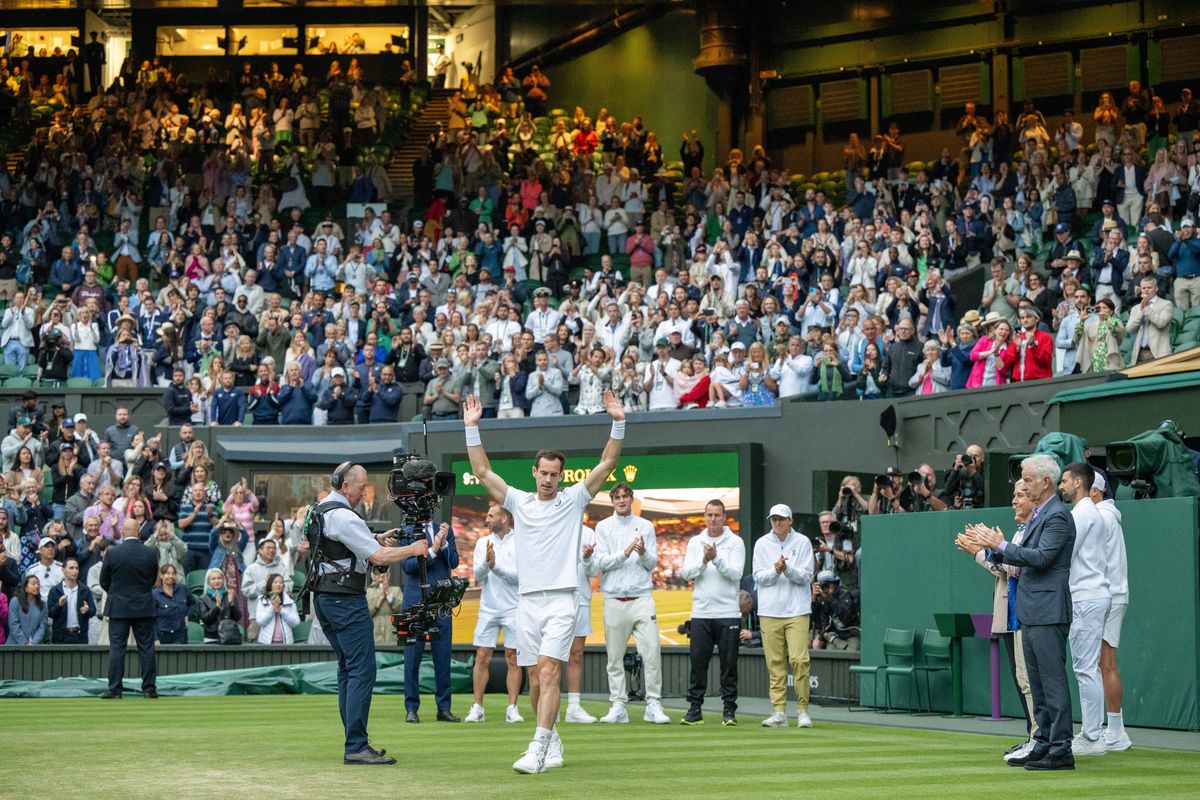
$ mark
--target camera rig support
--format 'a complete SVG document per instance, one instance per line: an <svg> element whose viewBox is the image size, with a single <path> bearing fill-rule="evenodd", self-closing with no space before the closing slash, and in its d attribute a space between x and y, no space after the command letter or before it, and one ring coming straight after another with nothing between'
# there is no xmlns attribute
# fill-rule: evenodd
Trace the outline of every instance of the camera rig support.
<svg viewBox="0 0 1200 800"><path fill-rule="evenodd" d="M453 473L440 471L434 463L416 454L397 449L393 454L393 468L389 477L389 498L404 514L404 525L395 532L401 546L411 544L425 537L425 531L445 498L454 494L455 477ZM427 572L427 557L420 556L418 573L421 600L391 618L398 645L437 640L440 634L437 624L439 618L448 617L460 603L467 587L466 579L453 576L430 585Z"/></svg>

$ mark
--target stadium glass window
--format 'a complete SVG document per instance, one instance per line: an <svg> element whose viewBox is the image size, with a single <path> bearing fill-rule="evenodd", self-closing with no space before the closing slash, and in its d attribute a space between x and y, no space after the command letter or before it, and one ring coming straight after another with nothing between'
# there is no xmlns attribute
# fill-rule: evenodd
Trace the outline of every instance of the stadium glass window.
<svg viewBox="0 0 1200 800"><path fill-rule="evenodd" d="M294 40L300 34L296 26L236 26L231 29L234 44L230 51L237 55L249 56L256 55L295 55L299 52L297 47L284 47L284 37Z"/></svg>
<svg viewBox="0 0 1200 800"><path fill-rule="evenodd" d="M316 47L308 47L308 53L332 53L352 55L385 53L385 46L390 45L393 52L408 52L410 39L409 26L388 24L386 25L310 25L305 29L311 46L313 38L318 39ZM393 36L403 40L403 45L396 44Z"/></svg>
<svg viewBox="0 0 1200 800"><path fill-rule="evenodd" d="M295 509L306 507L330 491L329 477L332 469L316 472L294 472L280 473L252 470L249 482L260 503L259 515L264 519L272 519L277 512L284 519L289 518ZM369 481L364 497L365 504L374 511L370 519L388 519L392 505L388 500L388 470L369 470Z"/></svg>
<svg viewBox="0 0 1200 800"><path fill-rule="evenodd" d="M80 31L76 28L0 29L0 37L5 37L8 44L4 53L11 57L26 57L29 48L34 47L34 57L65 56L70 49L79 50L78 44L72 44L72 37L78 37Z"/></svg>
<svg viewBox="0 0 1200 800"><path fill-rule="evenodd" d="M218 42L226 37L226 29L222 27L164 27L156 29L156 54L167 56L224 56L225 52Z"/></svg>

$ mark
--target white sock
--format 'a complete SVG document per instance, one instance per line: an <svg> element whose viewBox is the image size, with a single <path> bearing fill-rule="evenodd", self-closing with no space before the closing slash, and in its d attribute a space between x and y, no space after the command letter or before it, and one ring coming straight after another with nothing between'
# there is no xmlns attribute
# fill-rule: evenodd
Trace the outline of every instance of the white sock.
<svg viewBox="0 0 1200 800"><path fill-rule="evenodd" d="M544 743L550 740L551 736L551 730L540 727L536 727L535 730L534 742Z"/></svg>
<svg viewBox="0 0 1200 800"><path fill-rule="evenodd" d="M1107 714L1108 726L1108 734L1107 738L1114 740L1121 738L1125 734L1123 722L1123 711Z"/></svg>
<svg viewBox="0 0 1200 800"><path fill-rule="evenodd" d="M478 703L474 703L473 705L473 709L476 709L483 710L483 709L482 705Z"/></svg>
<svg viewBox="0 0 1200 800"><path fill-rule="evenodd" d="M568 708L574 708L580 706L580 693L568 693Z"/></svg>
<svg viewBox="0 0 1200 800"><path fill-rule="evenodd" d="M557 729L556 725L550 729L550 741L561 741Z"/></svg>

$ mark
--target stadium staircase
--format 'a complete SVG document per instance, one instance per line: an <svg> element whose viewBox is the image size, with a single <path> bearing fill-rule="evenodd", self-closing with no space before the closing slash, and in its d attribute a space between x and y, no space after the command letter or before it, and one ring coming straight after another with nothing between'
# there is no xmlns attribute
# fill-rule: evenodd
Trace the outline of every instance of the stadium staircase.
<svg viewBox="0 0 1200 800"><path fill-rule="evenodd" d="M453 90L449 89L432 89L426 102L402 141L395 147L388 168L388 175L394 192L394 203L407 210L411 211L414 201L412 164L415 159L423 152L431 135L436 134L439 123L444 125L448 122L449 98Z"/></svg>

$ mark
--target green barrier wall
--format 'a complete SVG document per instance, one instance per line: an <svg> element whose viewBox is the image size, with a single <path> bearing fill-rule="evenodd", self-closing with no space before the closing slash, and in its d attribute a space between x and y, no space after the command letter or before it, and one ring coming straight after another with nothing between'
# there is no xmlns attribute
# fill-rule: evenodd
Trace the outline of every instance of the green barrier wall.
<svg viewBox="0 0 1200 800"><path fill-rule="evenodd" d="M1124 715L1131 725L1187 730L1200 729L1198 698L1200 663L1197 506L1194 497L1120 502L1129 563L1130 599L1119 650L1119 665L1125 687ZM991 613L993 579L968 556L954 548L953 538L967 523L978 521L1000 527L1009 537L1015 528L1010 510L994 509L867 517L863 525L862 664L883 663L882 640L885 628L914 628L919 639L926 628L934 627L934 612ZM964 704L967 714L990 714L990 676L988 639L964 639ZM1020 716L1017 690L1001 651L1003 714ZM948 710L952 699L948 674L934 674L932 690L935 709ZM892 678L893 702L906 703L908 694L904 679ZM871 698L871 676L864 676L863 697ZM1071 677L1075 716L1078 720L1078 697Z"/></svg>

